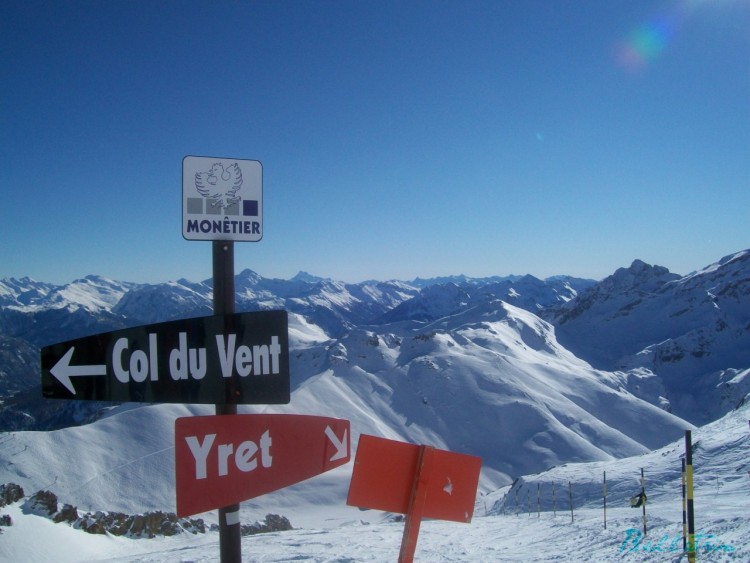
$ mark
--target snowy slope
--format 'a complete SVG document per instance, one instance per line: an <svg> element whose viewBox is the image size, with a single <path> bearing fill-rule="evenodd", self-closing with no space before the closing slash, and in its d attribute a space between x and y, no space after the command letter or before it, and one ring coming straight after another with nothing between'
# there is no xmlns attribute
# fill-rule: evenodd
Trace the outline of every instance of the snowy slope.
<svg viewBox="0 0 750 563"><path fill-rule="evenodd" d="M603 369L631 370L641 368L656 374L674 413L700 424L717 419L750 392L750 381L745 375L750 364L750 251L743 251L728 256L697 272L681 277L670 273L664 268L635 261L628 269L622 268L595 286L581 293L578 298L543 316L555 324L560 342L578 356Z"/></svg>
<svg viewBox="0 0 750 563"><path fill-rule="evenodd" d="M164 321L213 314L211 279L197 284L184 279L160 284L137 284L113 281L97 276L88 276L69 284L58 286L37 282L29 278L0 280L0 400L11 394L23 392L39 382L38 348L49 344L112 330ZM387 310L416 294L416 289L401 282L364 282L360 284L345 284L308 276L290 280L266 279L248 269L235 276L236 308L238 312L266 309L282 309L303 315L307 323L328 335L340 335L357 324L381 315ZM12 403L34 415L31 421L47 419L38 413L42 405L32 404L24 397L15 397ZM12 424L3 428L15 428L21 424Z"/></svg>
<svg viewBox="0 0 750 563"><path fill-rule="evenodd" d="M211 315L213 311L212 294L211 288L204 283L192 283L186 280L153 285L149 284L140 285L125 294L112 309L112 312L131 320L128 324L133 322L148 324L182 318Z"/></svg>
<svg viewBox="0 0 750 563"><path fill-rule="evenodd" d="M24 277L19 279L13 278L8 278L0 280L0 304L4 306L13 305L26 305L44 298L54 289L54 285L37 281L28 277Z"/></svg>
<svg viewBox="0 0 750 563"><path fill-rule="evenodd" d="M499 280L492 278L482 283L467 278L457 282L432 283L424 287L418 295L394 307L380 318L375 320L372 324L384 324L403 321L431 321L488 302L500 299L508 303L531 312L538 313L544 309L569 302L577 296L579 290L591 286L594 282L567 277L550 278L544 281L529 275Z"/></svg>
<svg viewBox="0 0 750 563"><path fill-rule="evenodd" d="M579 297L558 309L554 318L560 341L575 353L604 368L616 368L623 357L639 353L650 346L660 344L656 357L649 358L652 364L664 368L691 372L726 367L742 368L750 366L750 353L744 344L750 325L750 251L742 251L729 256L695 273L682 277L670 273L664 268L635 261L628 269L622 268L595 286L581 293ZM731 352L731 364L718 363L723 352ZM686 339L681 347L679 339ZM642 366L647 358L641 357Z"/></svg>
<svg viewBox="0 0 750 563"><path fill-rule="evenodd" d="M0 284L0 399L7 397L0 413L2 429L54 429L88 420L94 413L94 406L75 407L56 405L52 415L49 406L30 387L38 384L38 348L54 342L121 328L175 319L212 314L212 280L195 283L183 279L159 284L134 284L114 282L93 275L63 286L44 284L25 278L4 280ZM347 331L364 324L381 324L387 320L384 315L399 310L399 305L408 302L422 303L435 312L423 320L431 320L483 302L500 298L534 311L551 302L560 303L572 297L587 281L564 277L545 282L529 276L505 280L498 278L478 279L462 278L462 283L471 291L471 299L450 307L441 306L439 295L449 291L452 284L429 283L430 289L421 294L410 284L394 281L347 284L302 273L291 280L267 279L247 268L235 276L236 310L283 309L301 316L309 326L317 326L318 342L345 335ZM427 297L434 294L434 303L426 303Z"/></svg>
<svg viewBox="0 0 750 563"><path fill-rule="evenodd" d="M126 324L120 316L111 311L131 289L137 288L137 284L113 281L99 276L88 276L62 286L40 283L28 278L0 280L0 336L20 338L35 346L39 347L65 339L69 339L124 327ZM0 386L0 396L5 390Z"/></svg>
<svg viewBox="0 0 750 563"><path fill-rule="evenodd" d="M100 276L91 275L62 286L57 286L37 282L28 278L17 280L12 278L0 281L0 302L3 306L23 311L31 311L65 307L70 309L83 308L93 312L110 309L116 305L125 293L138 284L114 281Z"/></svg>
<svg viewBox="0 0 750 563"><path fill-rule="evenodd" d="M709 522L733 545L747 546L742 527L730 513L746 513L747 409L731 411L750 391L750 362L745 357L750 326L750 252L735 254L684 278L638 261L588 290L561 278L557 286L528 277L472 283L424 283L424 290L399 282L348 284L302 275L292 280L268 280L247 269L236 276L238 310L285 308L290 311L292 402L289 406L241 407L240 412L278 412L337 416L351 420L353 446L361 432L479 455L483 458L481 516L470 529L435 522L426 527L424 560L479 561L508 559L548 561L557 555L541 545L547 537L589 561L618 560L625 526L638 527L636 512L625 508L619 531L602 536L594 516L584 516L571 541L569 526L552 517L523 525L499 501L517 477L516 490L529 495L541 477L575 483L574 502L596 513L597 475L606 469L615 504L630 496L640 466L650 467L656 493L671 497L678 446L648 453L677 439L692 425L667 410L701 423L729 414L705 430L703 463L719 472L701 484L717 493L704 501L720 516ZM83 511L116 510L130 513L174 509L173 423L178 416L213 413L213 407L174 405L126 405L113 408L93 424L47 432L8 432L0 436L0 483L17 482L30 493L47 487ZM63 287L5 279L0 290L1 360L15 360L14 339L38 346L81 335L205 311L211 300L210 283L173 282L151 286L121 284L92 276ZM400 540L399 527L373 511L361 512L343 505L352 468L350 464L315 479L243 504L243 521L253 521L271 511L287 515L295 525L317 528L371 521L372 526L356 525L358 544L351 544L347 525L321 544L318 531L275 535L277 543L258 537L259 560L286 560L289 553L302 560L391 560ZM215 560L214 535L153 541L159 548L124 538L79 539L79 531L54 528L15 506L4 509L23 522L0 535L0 560L18 560L22 539L45 533L66 545L54 557L51 546L39 546L39 560L96 560L119 554L125 560L179 561L192 542L198 545L188 560ZM536 316L542 302L558 304L556 315ZM669 528L671 516L661 515L654 525ZM642 550L632 556L648 560L654 554ZM516 530L516 538L502 538L503 530ZM80 552L65 542L82 542ZM76 411L80 403L60 401ZM32 365L21 353L19 366Z"/></svg>
<svg viewBox="0 0 750 563"><path fill-rule="evenodd" d="M39 378L39 360L38 349L27 341L21 338L0 335L0 388L9 394L18 392L38 384Z"/></svg>
<svg viewBox="0 0 750 563"><path fill-rule="evenodd" d="M467 311L424 327L422 332L380 333L358 329L335 341L318 341L324 334L295 314L291 317L293 399L289 406L241 407L246 411L281 412L335 416L351 420L354 443L362 432L478 455L484 459L483 488L510 483L515 476L571 461L607 460L646 452L677 437L688 424L625 390L616 374L597 371L557 345L551 326L527 311L497 301L481 311ZM20 432L6 434L7 446L0 451L0 482L15 481L29 490L55 483L61 496L89 511L103 507L127 512L168 509L173 503L171 488L154 495L141 486L148 476L166 484L173 479L171 426L176 417L194 413L210 413L210 407L161 406L117 407L108 417L82 427L67 428L48 433ZM71 458L66 452L88 451Z"/></svg>
<svg viewBox="0 0 750 563"><path fill-rule="evenodd" d="M540 474L522 476L512 489L508 486L478 497L472 524L427 521L422 523L415 560L428 562L547 561L681 561L682 507L680 489L680 457L685 450L682 438L655 451L625 459L564 465ZM243 561L384 562L396 560L404 524L376 511L360 511L343 505L350 471L345 466L338 476L321 476L285 490L285 495L271 494L242 504L242 522L251 522L269 512L284 512L297 530L243 538L242 545ZM695 516L699 561L750 561L750 521L746 517L750 504L750 403L708 426L694 431ZM217 532L152 539L93 536L24 511L22 501L0 509L13 518L13 526L2 528L0 561L33 561L208 562L218 560L218 536ZM134 477L140 472L132 466L151 463L142 458L97 475L83 484L95 498L113 497L110 488L116 487L113 470ZM643 526L642 511L628 507L628 498L639 492L641 467L646 476L648 534L637 542ZM170 483L161 482L152 474L140 484L152 494L166 497ZM603 526L602 476L607 471L607 528ZM26 467L34 474L43 470L35 466L53 462L47 456ZM64 481L51 485L66 502L74 491L62 492ZM161 443L152 443L153 458L160 456ZM89 457L82 443L78 443L84 465ZM567 495L568 483L573 492L573 515ZM558 487L553 505L552 482ZM154 422L154 417L148 413L143 420ZM2 450L11 447L6 436ZM152 412L166 407L144 407ZM179 406L172 414L185 414ZM215 514L206 514L208 521L215 519ZM541 492L537 503L537 482Z"/></svg>

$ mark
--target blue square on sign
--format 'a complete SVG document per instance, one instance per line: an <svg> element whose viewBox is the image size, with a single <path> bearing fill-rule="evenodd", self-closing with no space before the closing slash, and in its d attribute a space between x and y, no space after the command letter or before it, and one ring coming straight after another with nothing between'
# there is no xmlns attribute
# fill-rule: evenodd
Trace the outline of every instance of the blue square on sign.
<svg viewBox="0 0 750 563"><path fill-rule="evenodd" d="M243 216L258 216L258 200L243 200Z"/></svg>

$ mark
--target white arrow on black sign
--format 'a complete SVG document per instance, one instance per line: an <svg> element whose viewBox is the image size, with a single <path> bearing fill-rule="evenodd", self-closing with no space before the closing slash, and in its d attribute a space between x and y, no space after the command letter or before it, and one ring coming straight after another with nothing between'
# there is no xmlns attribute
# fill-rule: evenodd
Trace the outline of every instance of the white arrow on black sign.
<svg viewBox="0 0 750 563"><path fill-rule="evenodd" d="M288 337L288 316L286 311L259 311L229 315L216 315L158 323L108 332L46 346L41 349L42 395L47 398L60 399L138 402L203 403L208 404L287 404L290 398Z"/></svg>
<svg viewBox="0 0 750 563"><path fill-rule="evenodd" d="M65 355L50 369L50 373L68 390L75 395L76 392L71 380L72 377L91 376L105 376L107 373L106 365L93 365L71 366L70 363L76 347L71 347Z"/></svg>

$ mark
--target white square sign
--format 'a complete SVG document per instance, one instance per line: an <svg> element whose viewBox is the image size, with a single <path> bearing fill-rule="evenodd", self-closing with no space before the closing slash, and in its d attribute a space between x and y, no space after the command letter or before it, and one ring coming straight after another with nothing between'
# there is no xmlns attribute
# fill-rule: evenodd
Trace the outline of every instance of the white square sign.
<svg viewBox="0 0 750 563"><path fill-rule="evenodd" d="M212 240L259 241L263 235L262 206L262 164L258 161L215 157L185 156L182 167L183 205L182 234L186 240Z"/></svg>

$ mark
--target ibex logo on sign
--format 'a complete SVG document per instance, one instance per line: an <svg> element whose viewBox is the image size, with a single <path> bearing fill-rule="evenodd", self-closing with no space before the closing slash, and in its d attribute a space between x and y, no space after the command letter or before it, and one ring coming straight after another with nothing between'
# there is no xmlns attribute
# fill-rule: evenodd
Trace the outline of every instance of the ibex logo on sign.
<svg viewBox="0 0 750 563"><path fill-rule="evenodd" d="M214 163L209 171L205 172L199 172L195 174L195 185L199 194L208 199L208 205L212 208L226 209L231 205L239 204L240 198L235 195L242 185L242 173L237 163L233 163L225 169L221 163Z"/></svg>
<svg viewBox="0 0 750 563"><path fill-rule="evenodd" d="M221 162L214 162L208 170L195 173L194 180L195 189L203 198L188 198L188 214L227 215L233 216L240 215L240 203L243 216L257 217L258 213L258 201L249 199L244 200L237 195L243 184L243 178L240 166L235 162L225 167Z"/></svg>

